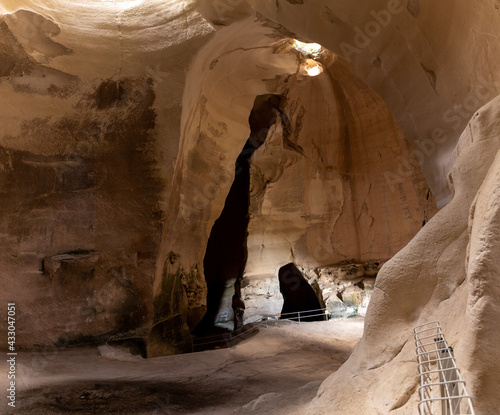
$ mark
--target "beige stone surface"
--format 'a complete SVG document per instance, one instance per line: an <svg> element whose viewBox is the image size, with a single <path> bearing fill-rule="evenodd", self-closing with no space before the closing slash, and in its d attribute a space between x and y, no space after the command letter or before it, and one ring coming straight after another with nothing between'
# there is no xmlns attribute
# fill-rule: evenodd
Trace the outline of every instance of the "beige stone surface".
<svg viewBox="0 0 500 415"><path fill-rule="evenodd" d="M18 329L18 346L25 347L43 344L103 341L115 332L131 332L132 336L144 337L153 316L152 289L166 192L169 188L178 146L179 122L186 67L199 47L214 30L194 8L194 3L120 1L2 1L0 5L0 248L1 302L16 301L23 322Z"/></svg>
<svg viewBox="0 0 500 415"><path fill-rule="evenodd" d="M0 118L5 177L3 226L5 278L10 288L6 295L23 291L27 310L34 310L33 301L40 303L45 328L30 342L52 342L65 327L50 330L54 316L51 298L59 312L68 316L76 338L94 331L104 336L118 324L108 313L120 319L124 297L133 302L133 291L139 290L142 310L139 325L147 325L157 307L155 324L167 316L178 315L182 342L203 314L206 300L202 261L210 229L220 213L233 177L233 163L249 133L248 118L256 95L274 93L287 97L283 118L271 128L266 145L255 154L252 172L247 278L269 278L276 297L267 302L270 310L280 308L275 277L279 266L292 260L311 269L344 261L365 261L388 258L404 246L435 211L415 157L390 111L381 98L344 63L325 49L317 58L325 71L317 77L308 77L303 67L308 58L293 48L294 33L260 16L244 2L94 1L73 4L59 1L2 1L2 6L2 77L0 92L3 104ZM43 267L54 257L81 252L99 254L97 269L70 265L76 282L88 274L93 275L88 287L70 291L66 299ZM100 302L101 293L123 278L134 282L105 307ZM394 182L386 175L398 168L399 158L412 162L402 182ZM266 303L250 297L258 309ZM79 263L79 256L61 263ZM156 294L156 304L150 301L152 289ZM35 315L31 314L29 327L35 324ZM48 295L38 302L39 291ZM79 324L89 326L80 334ZM27 190L20 197L19 186ZM164 288L169 296L161 299Z"/></svg>
<svg viewBox="0 0 500 415"><path fill-rule="evenodd" d="M69 350L50 348L36 352L23 352L19 355L17 392L19 406L14 410L24 414L51 415L71 412L85 414L119 413L125 415L231 415L249 400L264 394L271 398L281 392L301 387L303 399L311 399L321 381L345 361L363 332L363 319L350 319L326 322L313 322L306 324L283 322L261 327L257 334L229 348L149 359L104 346L97 348L73 348ZM0 370L6 373L9 365L4 360L0 365ZM7 377L0 378L0 388L6 385Z"/></svg>
<svg viewBox="0 0 500 415"><path fill-rule="evenodd" d="M369 399L357 399L361 404L358 411L365 412L374 407L380 412L394 409L396 413L413 413L416 405L415 387L416 383L412 327L425 322L437 320L442 324L448 342L455 348L458 366L462 368L479 413L494 413L499 406L498 395L495 390L497 372L493 369L500 357L492 342L498 315L494 313L497 276L494 272L498 257L495 252L495 227L499 225L496 213L496 157L500 144L500 98L496 99L475 114L457 146L455 164L450 176L455 192L453 201L439 212L408 246L386 264L379 274L372 299L366 318L365 333L354 354L343 368L323 384L313 405L312 413L326 413L327 408L334 408L342 414L342 392L353 386L370 386ZM475 364L486 351L488 364ZM390 385L376 380L391 379ZM489 290L481 289L487 280ZM353 393L348 400L357 401ZM496 260L487 260L488 256L495 256Z"/></svg>
<svg viewBox="0 0 500 415"><path fill-rule="evenodd" d="M450 177L454 190L454 199L430 221L405 248L384 265L378 275L373 295L365 319L365 331L349 360L322 384L313 402L297 403L288 394L255 406L251 413L268 413L273 407L273 413L322 414L381 413L414 414L418 402L417 387L417 372L413 329L416 325L431 321L439 321L449 344L454 348L457 363L467 383L468 390L473 395L476 414L494 414L500 404L496 391L498 371L496 367L500 358L496 345L498 312L498 254L496 229L498 225L498 151L500 147L500 98L497 98L476 113L462 136L455 152L455 163Z"/></svg>
<svg viewBox="0 0 500 415"><path fill-rule="evenodd" d="M292 261L306 267L315 267L347 261L367 261L390 257L405 245L417 231L436 211L416 159L412 158L410 148L387 108L376 94L350 71L348 67L325 51L323 57L317 59L324 67L324 72L316 77L297 76L287 79L285 86L279 90L287 99L284 110L291 127L285 127L282 122L271 129L264 145L257 150L252 160L247 275L272 273L280 266ZM404 185L393 186L384 173L396 168L397 157L413 160L415 166ZM288 134L295 148L287 144Z"/></svg>
<svg viewBox="0 0 500 415"><path fill-rule="evenodd" d="M184 352L207 306L203 259L211 229L221 212L234 176L234 163L250 133L249 117L257 95L278 94L284 98L265 142L252 157L247 260L243 291L249 314L275 313L281 306L276 272L284 263L295 262L325 298L335 292L363 300L358 284L379 271L361 272L365 264L388 260L378 274L363 337L349 361L321 386L314 400L293 401L294 395L266 397L241 410L259 413L302 413L414 413L416 402L416 372L411 330L418 323L436 319L441 322L481 414L494 413L500 405L496 392L498 368L498 213L500 104L497 96L500 91L499 1L433 0L307 0L196 0L106 1L0 0L0 276L3 286L0 301L17 301L22 319L18 340L21 346L102 341L116 332L143 339L150 328L148 348L151 356ZM294 48L294 39L322 44L321 52L301 52ZM319 76L308 77L306 68L321 67ZM443 209L429 221L436 211L431 189Z"/></svg>
<svg viewBox="0 0 500 415"><path fill-rule="evenodd" d="M160 343L169 342L164 333L170 332L175 317L187 322L183 329L194 328L202 313L205 303L202 275L205 250L212 226L221 213L234 176L234 163L250 133L248 119L257 94L278 94L285 98L274 125L269 129L265 143L256 151L251 160L248 250L243 297L249 303L248 316L258 315L263 310L272 315L278 307L277 274L280 266L292 261L302 267L314 268L346 261L361 262L389 258L402 248L436 211L435 202L426 184L417 159L382 99L355 74L346 63L325 49L316 58L324 70L318 77L309 77L303 69L305 58L294 46L294 40L285 28L253 16L220 28L196 57L190 69L184 94L180 145L163 233L159 265L155 282L155 302L167 304L179 275L185 275L185 291L194 295L176 298L181 307L167 307L157 313L150 338L150 353L163 353ZM410 162L405 182L393 184L387 177L387 173L397 168L398 157ZM270 295L264 298L251 295L252 278L259 282L267 279ZM174 263L167 258L173 252L175 257ZM228 316L231 310L223 309L221 313ZM173 349L166 345L164 353Z"/></svg>
<svg viewBox="0 0 500 415"><path fill-rule="evenodd" d="M446 0L438 2L431 0L329 0L287 1L248 0L249 5L266 17L281 24L305 41L316 42L349 61L357 74L382 97L407 138L418 152L426 178L441 207L449 201L450 194L446 184L446 175L450 167L446 160L473 113L500 93L500 45L496 40L500 23L499 4L495 1ZM398 159L399 165L392 173L404 179L405 159Z"/></svg>

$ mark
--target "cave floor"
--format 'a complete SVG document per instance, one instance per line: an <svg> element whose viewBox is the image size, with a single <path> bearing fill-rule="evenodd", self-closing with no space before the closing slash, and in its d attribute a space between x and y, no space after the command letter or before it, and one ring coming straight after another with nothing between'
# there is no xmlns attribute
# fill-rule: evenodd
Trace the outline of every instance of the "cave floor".
<svg viewBox="0 0 500 415"><path fill-rule="evenodd" d="M322 381L339 367L349 356L355 344L362 335L363 325L362 317L324 322L297 323L288 321L278 322L263 328L254 336L230 348L150 359L137 358L134 362L131 355L115 356L113 361L110 357L102 357L96 348L55 350L48 353L20 353L17 357L17 413L34 414L188 414L221 415L235 413L243 406L265 394L286 392L312 382L307 388L310 393L316 391Z"/></svg>

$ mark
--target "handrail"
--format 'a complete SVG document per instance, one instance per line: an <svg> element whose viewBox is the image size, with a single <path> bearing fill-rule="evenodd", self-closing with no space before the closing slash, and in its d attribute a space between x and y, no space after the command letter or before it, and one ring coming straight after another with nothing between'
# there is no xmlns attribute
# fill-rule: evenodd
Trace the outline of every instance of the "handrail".
<svg viewBox="0 0 500 415"><path fill-rule="evenodd" d="M278 313L282 316L283 315L287 315L300 313L304 313L316 311L325 311L329 309L327 308L322 308L318 309L306 310L292 312L286 313Z"/></svg>
<svg viewBox="0 0 500 415"><path fill-rule="evenodd" d="M292 315L295 317L287 317L284 319L291 320L298 320L299 324L301 321L301 314L304 318L317 317L321 316L325 317L328 322L329 319L328 308L320 308L322 309L307 310L297 311L295 312L281 313L277 316L280 318L285 315ZM322 312L318 314L308 314L314 312L318 312L318 311Z"/></svg>
<svg viewBox="0 0 500 415"><path fill-rule="evenodd" d="M253 331L258 330L258 326L265 324L267 324L267 320L257 319L252 322L248 323L243 327L235 331L226 333L219 335L208 336L195 338L192 338L192 349L194 350L195 347L211 344L222 343L232 343L237 338L245 334L247 334ZM211 341L204 341L209 339L218 339ZM255 325L257 322L257 326Z"/></svg>
<svg viewBox="0 0 500 415"><path fill-rule="evenodd" d="M232 344L233 340L244 334L246 334L257 329L263 325L267 326L269 319L273 320L277 320L284 315L295 315L298 317L288 317L283 320L298 320L299 324L301 321L301 313L305 319L306 318L320 316L326 317L326 321L329 320L328 316L329 316L327 307L320 309L308 310L285 313L280 313L271 317L263 318L259 318L249 323L246 323L245 326L235 331L217 335L192 338L191 341L192 350L201 346L220 343ZM322 313L310 315L306 313L321 311ZM248 329L243 330L246 326Z"/></svg>

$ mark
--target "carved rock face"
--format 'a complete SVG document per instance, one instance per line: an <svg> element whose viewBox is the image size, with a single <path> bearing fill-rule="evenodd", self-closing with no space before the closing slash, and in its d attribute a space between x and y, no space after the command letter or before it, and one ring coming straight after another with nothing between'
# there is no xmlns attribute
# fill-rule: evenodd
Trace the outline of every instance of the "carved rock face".
<svg viewBox="0 0 500 415"><path fill-rule="evenodd" d="M245 318L249 319L272 313L281 308L281 299L276 289L278 268L292 261L298 266L310 269L347 261L362 262L388 259L404 246L435 212L435 202L426 185L417 160L391 114L378 95L359 79L344 62L325 49L316 58L324 72L313 78L301 69L306 56L294 48L294 41L284 29L265 20L248 18L218 31L197 56L189 73L184 100L182 136L161 251L180 253L175 265L166 260L156 279L158 302L166 301L170 294L158 288L183 272L202 269L203 259L207 263L207 242L213 226L227 208L229 189L233 183L235 161L248 138L258 130L264 134L263 143L250 158L250 194L248 212L247 258L241 294L246 303ZM230 283L222 287L220 315L230 316L230 299L234 291ZM188 301L186 319L192 320L191 311L197 313L204 299L201 295ZM280 98L273 107L261 106L254 96L257 91L260 97L269 94ZM254 127L270 110L276 113L272 125L260 130ZM396 180L389 173L396 171L399 158L407 160L408 170ZM253 281L275 287L263 296L253 294ZM227 255L227 262L235 261L235 255ZM254 47L245 49L250 42ZM237 276L227 276L226 281Z"/></svg>
<svg viewBox="0 0 500 415"><path fill-rule="evenodd" d="M357 0L346 3L341 0L316 0L299 4L280 0L276 6L265 0L247 0L253 8L267 18L282 25L305 41L316 42L348 61L354 70L384 101L417 154L429 185L441 208L452 198L445 179L451 166L447 160L473 113L500 93L500 44L488 40L498 32L499 4L495 1L457 5L455 1L449 0L434 3L424 0L376 0L369 2ZM400 158L396 172L405 170L405 160ZM483 28L476 38L470 36L478 27ZM449 23L443 27L443 18Z"/></svg>
<svg viewBox="0 0 500 415"><path fill-rule="evenodd" d="M349 296L358 302L382 263L368 315L365 336L348 363L323 386L314 404L317 414L332 404L360 414L374 409L409 412L414 382L411 346L406 341L414 323L439 317L465 366L475 396L482 397L484 413L497 409L492 382L484 380L489 367L474 352L495 342L496 259L496 213L498 100L477 112L452 156L452 176L447 158L473 113L499 93L500 43L492 41L500 26L498 2L360 0L262 1L92 0L81 2L27 0L23 2L2 1L0 22L0 263L4 302L17 298L25 325L18 337L19 345L97 342L117 333L145 339L150 357L190 350L191 332L205 316L210 281L203 263L210 263L209 238L226 205L236 175L235 162L249 139L256 138L261 144L248 162L245 202L237 213L243 221L225 227L224 242L215 247L228 275L222 277L220 304L215 317L230 317L232 304L248 318L280 312L279 269L290 262L304 273L322 304L332 292L341 301ZM399 381L389 390L373 387L381 375ZM441 207L451 203L427 223L436 212L433 191ZM297 48L297 40L324 46Z"/></svg>
<svg viewBox="0 0 500 415"><path fill-rule="evenodd" d="M63 330L53 316L54 303L68 316L75 341L124 329L116 319L107 317L121 315L121 304L135 301L142 314L129 328L145 330L150 324L162 326L157 354L162 354L161 342L183 345L169 348L169 352L186 347L190 332L205 314L207 290L203 266L209 234L224 205L235 173L234 164L246 141L254 132L263 143L249 163L250 189L246 228L238 231L246 236L242 298L247 298L246 318L281 309L277 270L290 261L308 269L348 261L361 262L388 258L403 247L435 210L415 157L385 104L348 66L328 51L297 51L293 35L285 28L257 15L250 7L228 2L222 8L206 2L180 9L175 1L155 1L142 8L137 2L96 2L71 6L56 1L49 10L33 1L24 10L8 9L2 22L1 98L10 104L2 107L3 215L5 279L28 283L24 296L40 303L48 326L30 341L41 343L55 341ZM56 272L47 271L62 254L89 251L100 255L96 266L86 271L84 258L63 259ZM132 285L118 288L116 298L99 305L102 292L113 285L116 268ZM258 292L259 280L275 286L275 297L261 298L250 293ZM256 97L269 95L278 101L266 109L256 104ZM410 163L404 174L389 175L397 170L397 156ZM224 286L225 309L230 310L233 286ZM307 75L312 60L321 71L313 77ZM258 126L270 113L273 121L263 129ZM89 313L71 312L71 308L102 310ZM71 293L65 299L61 286L67 284ZM217 27L217 31L203 19L198 10ZM42 273L42 261L49 267ZM134 299L134 289L142 293Z"/></svg>
<svg viewBox="0 0 500 415"><path fill-rule="evenodd" d="M78 108L59 118L55 117L24 119L18 136L4 136L0 156L3 178L1 183L2 229L2 277L10 287L9 294L17 298L25 314L26 332L20 331L19 343L26 347L36 344L50 344L64 335L68 342L77 343L101 340L114 333L147 327L152 317L152 280L159 237L161 213L158 206L163 186L155 168L157 156L147 151L155 145L151 132L155 124L155 114L151 107L155 92L140 81L128 79L112 86L122 93L109 99L94 95L81 96ZM35 95L34 102L40 96L23 90L19 95ZM63 101L70 98L49 98ZM70 96L80 94L75 90Z"/></svg>
<svg viewBox="0 0 500 415"><path fill-rule="evenodd" d="M175 2L149 2L146 9L138 9L138 1L73 3L28 1L16 3L2 2L0 22L0 205L1 281L8 289L0 295L7 301L17 300L24 322L18 334L18 346L84 344L103 341L116 333L144 339L153 319L152 287L160 238L164 192L169 188L173 161L177 153L179 122L185 67L198 47L213 29L193 10L174 7ZM192 31L187 35L172 34L172 26L184 33L188 21ZM189 53L179 54L180 43L189 49Z"/></svg>
<svg viewBox="0 0 500 415"><path fill-rule="evenodd" d="M402 251L384 265L378 275L371 303L366 315L364 336L356 350L342 370L328 378L320 389L316 402L317 406L311 413L321 413L321 408L357 402L356 410L361 412L384 407L394 408L407 406L408 411L413 407L417 380L414 363L415 349L412 339L414 326L430 321L440 321L448 342L453 346L457 362L465 377L468 389L475 397L475 410L481 413L494 412L499 405L498 396L493 390L497 384L499 353L496 347L491 347L498 338L496 305L498 301L498 281L497 277L498 259L498 238L495 229L499 226L497 189L500 112L500 98L496 99L478 111L461 137L455 153L456 161L450 176L455 194L454 199L433 218ZM381 394L381 390L374 380L381 378L399 379ZM370 400L364 400L351 390L355 384L360 391L370 388ZM478 356L485 350L488 354L488 364L483 363ZM343 399L348 390L352 391L347 400ZM350 373L358 373L354 381Z"/></svg>

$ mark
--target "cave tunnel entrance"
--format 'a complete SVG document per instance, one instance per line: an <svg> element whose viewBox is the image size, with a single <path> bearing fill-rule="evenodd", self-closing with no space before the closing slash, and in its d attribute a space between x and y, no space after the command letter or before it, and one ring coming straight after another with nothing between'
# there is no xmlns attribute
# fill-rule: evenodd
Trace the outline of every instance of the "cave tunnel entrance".
<svg viewBox="0 0 500 415"><path fill-rule="evenodd" d="M326 318L319 310L321 307L319 299L311 286L298 269L292 262L282 267L281 267L278 274L279 278L280 290L283 296L284 302L280 318L298 320L300 311L300 321L322 321Z"/></svg>
<svg viewBox="0 0 500 415"><path fill-rule="evenodd" d="M247 260L247 229L249 220L250 186L250 159L255 151L263 144L271 127L282 113L281 109L284 103L284 97L280 95L267 94L256 97L249 119L251 133L235 163L235 177L227 197L221 214L214 224L210 234L204 259L204 270L207 287L207 310L203 319L193 331L196 336L203 336L217 332L215 324L225 296L232 295L232 307L234 315L234 330L240 328L243 323L244 304L241 298L240 285ZM234 287L228 286L234 280Z"/></svg>

